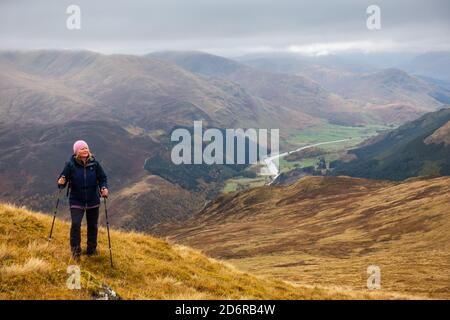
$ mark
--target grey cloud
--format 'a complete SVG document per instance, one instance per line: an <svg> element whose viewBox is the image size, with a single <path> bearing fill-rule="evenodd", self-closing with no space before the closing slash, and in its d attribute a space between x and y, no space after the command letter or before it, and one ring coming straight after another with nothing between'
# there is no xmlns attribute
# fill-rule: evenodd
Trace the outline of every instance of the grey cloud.
<svg viewBox="0 0 450 320"><path fill-rule="evenodd" d="M377 42L381 48L425 50L432 48L441 49L449 45L449 23L450 3L445 0L423 1L414 0L388 1L343 0L339 1L238 0L155 0L151 1L139 0L118 1L94 0L62 0L10 1L0 1L0 48L5 49L65 48L85 48L99 51L141 53L155 50L172 49L185 49L208 50L219 53L234 54L247 50L283 50L292 45L301 46L318 43L350 42L354 43ZM82 30L70 31L65 28L66 9L69 4L78 4L82 11ZM366 30L366 9L371 3L381 6L382 29L377 31Z"/></svg>

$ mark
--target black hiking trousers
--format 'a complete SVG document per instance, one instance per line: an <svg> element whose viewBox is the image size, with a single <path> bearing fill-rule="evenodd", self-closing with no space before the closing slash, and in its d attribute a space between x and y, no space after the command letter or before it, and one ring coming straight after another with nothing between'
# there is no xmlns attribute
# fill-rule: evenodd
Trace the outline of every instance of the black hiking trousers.
<svg viewBox="0 0 450 320"><path fill-rule="evenodd" d="M70 244L73 256L79 256L81 253L81 225L85 210L85 209L72 208L70 209L71 215L71 220L72 220L70 232ZM95 207L97 208L86 209L86 213L87 227L87 254L94 254L96 250L97 245L98 225L99 211L99 207Z"/></svg>

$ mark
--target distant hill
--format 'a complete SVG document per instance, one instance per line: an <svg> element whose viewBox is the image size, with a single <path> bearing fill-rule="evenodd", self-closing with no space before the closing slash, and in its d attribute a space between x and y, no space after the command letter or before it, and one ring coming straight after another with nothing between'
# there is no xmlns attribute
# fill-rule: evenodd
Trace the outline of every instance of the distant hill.
<svg viewBox="0 0 450 320"><path fill-rule="evenodd" d="M377 68L369 63L371 58L377 58L369 55L363 59L367 63L360 63L358 57L354 60L347 56L306 57L298 55L269 55L257 57L240 57L239 60L248 65L266 71L287 73L307 77L315 81L327 90L347 99L353 99L361 102L363 112L372 114L378 121L395 123L399 124L416 119L422 114L439 109L444 104L448 104L450 100L450 90L446 84L439 83L436 79L419 76L414 76L404 71L399 62L412 58L407 55L400 60L401 56L395 57L394 61L385 64L379 63ZM378 58L389 61L391 57L387 56Z"/></svg>
<svg viewBox="0 0 450 320"><path fill-rule="evenodd" d="M334 286L362 290L366 288L368 266L376 265L380 268L382 292L448 299L450 295L449 279L450 237L450 216L447 211L450 204L450 176L431 179L412 179L401 182L393 182L344 177L305 177L288 186L266 186L225 195L210 203L203 211L187 220L176 223L155 225L153 233L165 236L170 240L191 246L217 258L225 259L243 269L261 275L268 275L300 284Z"/></svg>
<svg viewBox="0 0 450 320"><path fill-rule="evenodd" d="M378 70L371 68L353 68L348 66L349 60L340 61L337 57L319 65L310 60L302 60L297 63L300 67L286 73L263 70L226 58L196 51L172 51L156 52L145 56L119 55L105 55L88 51L39 50L30 52L14 51L0 51L0 122L58 122L86 117L99 120L117 120L150 130L159 129L168 130L176 125L189 125L195 119L203 119L209 126L226 127L283 127L287 131L327 121L336 124L353 125L391 122L398 123L416 118L421 113L434 110L450 100L449 91L395 69Z"/></svg>
<svg viewBox="0 0 450 320"><path fill-rule="evenodd" d="M441 104L432 95L436 89L421 79L414 77L403 71L398 69L390 68L370 73L366 73L344 77L342 81L338 81L329 85L334 91L348 98L354 98L367 101L376 104L382 104L396 102L402 102L423 110L433 111Z"/></svg>
<svg viewBox="0 0 450 320"><path fill-rule="evenodd" d="M450 108L446 108L436 112L429 113L416 120L403 125L396 129L367 142L366 145L348 152L355 155L358 159L345 163L338 163L332 175L346 175L378 179L402 180L411 177L429 175L450 175L450 146L446 143L449 139Z"/></svg>
<svg viewBox="0 0 450 320"><path fill-rule="evenodd" d="M308 67L314 66L354 73L364 73L373 72L381 69L397 67L417 56L415 53L401 52L353 52L345 52L321 55L307 55L296 53L265 53L247 54L233 58L240 62L276 72L289 73L300 73Z"/></svg>
<svg viewBox="0 0 450 320"><path fill-rule="evenodd" d="M440 51L442 52L431 52L419 55L410 61L402 64L401 67L411 73L447 81L450 81L450 52Z"/></svg>
<svg viewBox="0 0 450 320"><path fill-rule="evenodd" d="M141 177L137 177L133 182L118 190L114 194L110 199L111 220L110 221L112 225L123 229L144 232L153 225L157 223L182 220L199 211L203 206L206 200L205 194L188 190L159 176L144 172Z"/></svg>
<svg viewBox="0 0 450 320"><path fill-rule="evenodd" d="M149 130L158 129L170 130L175 125L192 125L193 120L204 120L208 125L222 127L279 127L283 125L293 128L299 128L311 122L311 117L296 111L273 105L268 101L250 93L234 83L217 79L212 81L190 72L170 62L144 57L128 55L104 55L87 51L60 51L45 50L25 52L0 52L0 122L57 122L86 118L102 120L117 120Z"/></svg>
<svg viewBox="0 0 450 320"><path fill-rule="evenodd" d="M366 57L361 60L361 56L340 54L320 55L313 56L295 53L257 53L255 54L246 54L235 58L235 60L250 66L260 69L272 72L283 73L301 74L306 70L312 67L314 68L318 67L330 69L334 69L347 72L371 72L380 68L372 64L374 56Z"/></svg>
<svg viewBox="0 0 450 320"><path fill-rule="evenodd" d="M68 87L56 79L47 77L43 78L35 70L21 64L17 65L13 59L16 55L11 53L7 55L0 53L0 122L17 123L24 123L29 122L41 124L70 121L78 118L82 119L88 117L92 120L99 119L111 119L111 117L100 110L98 102L93 98L81 93L77 89Z"/></svg>
<svg viewBox="0 0 450 320"><path fill-rule="evenodd" d="M191 72L206 76L228 80L238 84L252 94L262 98L277 106L286 108L293 111L301 112L315 118L324 119L332 123L348 125L364 124L370 121L370 117L356 104L328 91L316 82L300 74L294 74L274 72L259 69L222 57L206 53L194 51L165 51L152 53L146 56L172 62Z"/></svg>
<svg viewBox="0 0 450 320"><path fill-rule="evenodd" d="M145 55L148 57L170 61L194 73L210 76L224 77L240 71L242 69L248 69L246 66L234 60L200 51L158 51Z"/></svg>

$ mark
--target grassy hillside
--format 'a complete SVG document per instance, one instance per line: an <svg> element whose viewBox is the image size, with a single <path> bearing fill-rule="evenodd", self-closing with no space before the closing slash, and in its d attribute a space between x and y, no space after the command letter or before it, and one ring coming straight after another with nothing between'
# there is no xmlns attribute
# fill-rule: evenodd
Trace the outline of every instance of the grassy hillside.
<svg viewBox="0 0 450 320"><path fill-rule="evenodd" d="M126 229L145 232L148 227L156 223L182 219L200 210L204 203L206 197L201 193L190 192L158 176L153 175L143 174L140 179L115 193L110 205L112 210L110 216L111 225L120 227Z"/></svg>
<svg viewBox="0 0 450 320"><path fill-rule="evenodd" d="M432 113L428 113L416 120L405 124L398 128L376 138L359 148L349 151L358 158L352 162L338 164L333 175L348 175L352 176L379 179L400 180L415 176L436 175L450 175L450 148L445 142L449 132L445 126L450 119L450 107Z"/></svg>
<svg viewBox="0 0 450 320"><path fill-rule="evenodd" d="M342 177L306 177L291 185L278 187L266 186L239 193L225 195L210 204L199 214L176 225L162 224L153 228L154 233L166 235L170 240L197 248L214 257L224 259L243 269L256 274L272 276L304 285L339 286L361 291L366 287L367 267L374 264L380 266L382 291L390 293L420 295L435 298L450 299L450 217L448 210L450 203L450 176L431 179L411 179L401 183Z"/></svg>
<svg viewBox="0 0 450 320"><path fill-rule="evenodd" d="M350 292L340 292L335 289L315 287L302 287L261 276L254 276L240 271L228 264L208 257L196 250L139 233L127 233L113 230L111 234L115 265L114 269L110 269L105 228L101 228L99 235L99 255L94 257L83 256L79 264L81 271L81 290L70 290L65 286L68 277L67 266L75 264L71 259L68 242L69 227L67 223L57 220L53 239L49 245L46 239L52 219L44 214L31 211L0 202L0 299L91 299L99 296L106 284L123 299L319 299L342 298L374 298L387 296Z"/></svg>

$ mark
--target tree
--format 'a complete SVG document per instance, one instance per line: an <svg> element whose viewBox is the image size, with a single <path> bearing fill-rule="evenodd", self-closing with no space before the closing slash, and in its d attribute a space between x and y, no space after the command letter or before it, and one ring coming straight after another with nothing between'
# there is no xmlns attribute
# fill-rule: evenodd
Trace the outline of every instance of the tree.
<svg viewBox="0 0 450 320"><path fill-rule="evenodd" d="M317 163L317 168L318 170L327 169L327 167L326 162L324 157L320 157L318 162Z"/></svg>

